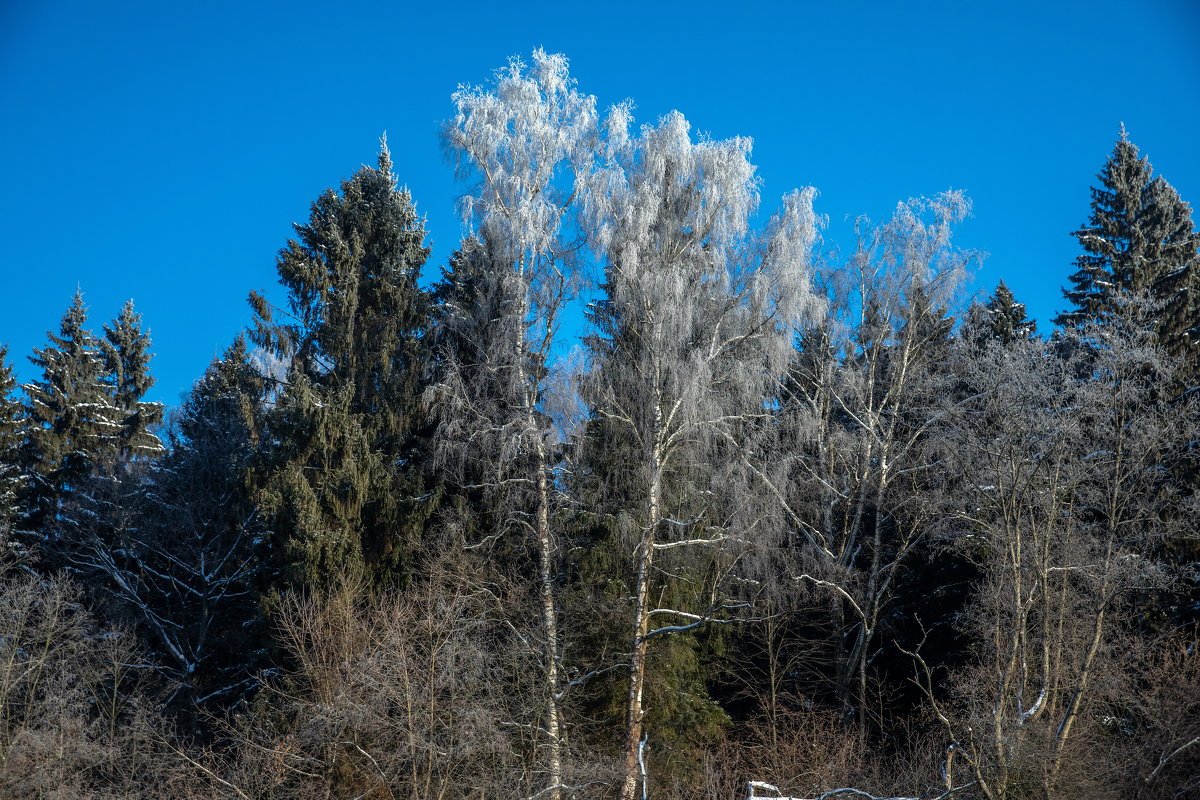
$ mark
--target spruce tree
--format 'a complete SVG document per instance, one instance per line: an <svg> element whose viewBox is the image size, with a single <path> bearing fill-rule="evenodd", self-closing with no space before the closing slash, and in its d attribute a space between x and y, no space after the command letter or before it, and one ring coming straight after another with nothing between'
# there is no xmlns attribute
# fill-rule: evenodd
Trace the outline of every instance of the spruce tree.
<svg viewBox="0 0 1200 800"><path fill-rule="evenodd" d="M253 637L258 634L255 586L257 582L262 532L255 505L254 486L250 482L262 427L264 381L250 363L245 341L240 337L222 356L211 364L172 420L169 451L152 466L139 500L139 524L124 543L128 558L117 586L128 617L146 639L162 674L176 687L169 699L184 724L199 724L198 712L232 702L247 691L249 674L261 664Z"/></svg>
<svg viewBox="0 0 1200 800"><path fill-rule="evenodd" d="M0 345L0 534L6 534L20 510L20 495L23 482L21 451L25 436L24 412L18 399L12 395L17 385L12 368L7 359L8 345Z"/></svg>
<svg viewBox="0 0 1200 800"><path fill-rule="evenodd" d="M1189 353L1197 347L1198 301L1197 283L1200 273L1196 268L1200 241L1191 219L1191 208L1165 180L1154 176L1150 160L1141 156L1122 126L1121 135L1098 177L1101 186L1092 188L1091 214L1086 225L1073 233L1085 252L1076 259L1077 270L1070 278L1072 285L1063 294L1075 307L1058 315L1054 323L1079 329L1090 322L1104 322L1122 315L1121 295L1145 293L1160 305L1153 324L1165 349L1177 356Z"/></svg>
<svg viewBox="0 0 1200 800"><path fill-rule="evenodd" d="M106 437L88 475L80 479L70 500L68 516L77 522L70 542L65 542L60 555L110 613L119 614L133 575L139 575L144 565L139 561L138 542L143 521L138 512L138 499L143 491L149 465L164 451L160 439L148 429L162 420L162 406L141 400L154 381L149 372L149 337L141 328L141 320L129 300L114 323L104 326L105 336L96 343L105 368L102 380L110 407L112 433Z"/></svg>
<svg viewBox="0 0 1200 800"><path fill-rule="evenodd" d="M162 405L141 400L155 381L149 373L149 335L141 329L141 319L128 301L113 324L104 326L105 337L96 342L106 368L103 380L116 426L112 435L107 438L89 476L81 480L71 504L80 523L76 541L71 549L70 564L91 587L107 597L115 591L120 595L126 582L119 574L124 570L137 570L136 549L130 545L139 535L140 520L137 511L137 498L143 490L148 467L164 450L160 438L149 429L162 421Z"/></svg>
<svg viewBox="0 0 1200 800"><path fill-rule="evenodd" d="M161 404L141 400L155 382L149 371L149 363L151 356L149 334L141 329L141 316L134 311L133 301L129 300L123 307L117 319L110 325L104 326L105 338L102 343L114 405L119 411L121 428L118 444L118 457L123 463L156 456L163 452L162 442L150 429L162 421L163 409Z"/></svg>
<svg viewBox="0 0 1200 800"><path fill-rule="evenodd" d="M372 580L384 582L402 577L428 508L423 468L421 395L426 373L428 298L417 282L429 250L423 245L424 231L407 190L398 189L385 144L376 169L364 167L342 184L340 194L329 189L314 203L308 224L296 226L297 237L280 252L276 267L289 299L286 313L272 308L260 294L250 298L257 317L254 340L288 366L268 426L274 447L268 452L263 507L272 516L281 578L286 583L321 584L340 571L364 567Z"/></svg>
<svg viewBox="0 0 1200 800"><path fill-rule="evenodd" d="M62 319L58 335L48 332L49 346L35 351L29 360L43 371L43 379L25 384L29 430L26 453L30 473L26 501L26 516L20 527L52 550L77 536L80 520L65 509L64 503L72 493L77 494L97 468L109 462L121 429L120 417L105 380L104 361L95 339L86 327L86 312L81 291L77 291L70 307Z"/></svg>
<svg viewBox="0 0 1200 800"><path fill-rule="evenodd" d="M1016 301L1015 296L1002 279L992 294L984 304L973 303L968 314L969 327L979 336L993 339L1005 345L1018 341L1033 339L1036 335L1036 321L1027 317L1025 304Z"/></svg>
<svg viewBox="0 0 1200 800"><path fill-rule="evenodd" d="M457 545L473 542L505 529L518 515L506 514L504 510L518 507L527 512L513 481L497 480L496 459L517 474L528 467L527 460L505 450L511 443L496 440L488 431L509 431L517 400L512 394L505 370L495 367L496 354L512 351L511 328L495 323L504 318L506 304L502 276L490 246L474 235L464 240L443 268L441 278L431 289L432 310L430 336L433 349L431 376L436 386L431 420L439 429L438 438L456 443L456 447L443 446L434 466L445 485L443 533L452 528ZM521 549L506 541L507 549L501 559L510 565Z"/></svg>
<svg viewBox="0 0 1200 800"><path fill-rule="evenodd" d="M1182 200L1172 186L1160 177L1152 182L1148 192L1148 214L1152 225L1163 232L1157 256L1163 265L1151 288L1152 296L1160 303L1158 327L1160 345L1171 355L1184 359L1185 378L1194 381L1200 369L1200 236L1192 222L1190 205Z"/></svg>

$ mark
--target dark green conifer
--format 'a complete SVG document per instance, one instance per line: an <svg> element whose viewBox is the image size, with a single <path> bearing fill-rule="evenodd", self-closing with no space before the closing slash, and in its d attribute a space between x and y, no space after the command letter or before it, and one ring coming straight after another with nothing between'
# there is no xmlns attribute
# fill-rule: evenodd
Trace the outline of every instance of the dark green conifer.
<svg viewBox="0 0 1200 800"><path fill-rule="evenodd" d="M495 368L496 353L511 351L510 327L494 323L504 317L505 301L497 277L501 274L493 260L490 247L477 237L468 237L452 255L439 280L431 289L431 320L430 337L433 350L432 375L439 388L430 419L445 431L454 426L458 434L443 438L473 442L475 447L453 447L453 455L441 458L436 466L439 475L454 486L442 500L447 518L445 527L452 527L457 544L474 542L503 528L506 523L496 511L514 506L509 483L495 480L494 466L488 464L507 443L479 441L479 436L460 429L467 426L503 430L518 400L512 397L507 372ZM472 413L464 414L447 404L450 397L469 397ZM511 458L507 467L520 469ZM454 391L442 391L454 383Z"/></svg>
<svg viewBox="0 0 1200 800"><path fill-rule="evenodd" d="M125 544L130 560L124 567L122 600L132 622L147 640L161 670L176 688L170 699L185 724L199 724L197 712L229 703L247 690L248 676L262 663L253 656L263 645L255 642L257 613L255 593L263 533L255 507L254 488L249 482L258 448L262 422L264 381L250 363L244 339L240 338L222 356L211 364L171 422L169 451L153 465L140 501L140 523Z"/></svg>
<svg viewBox="0 0 1200 800"><path fill-rule="evenodd" d="M1121 302L1121 295L1145 294L1160 305L1154 316L1160 343L1175 356L1187 356L1198 347L1195 333L1198 323L1197 263L1200 240L1191 221L1191 208L1163 178L1154 176L1149 160L1141 156L1122 126L1121 136L1098 177L1101 186L1092 188L1091 213L1087 225L1074 233L1084 251L1076 260L1077 271L1070 277L1072 285L1063 294L1075 307L1058 315L1055 324L1078 328L1090 322L1104 322L1121 315L1128 305Z"/></svg>
<svg viewBox="0 0 1200 800"><path fill-rule="evenodd" d="M1152 257L1162 264L1151 288L1151 294L1161 304L1158 313L1159 342L1170 355L1184 359L1186 374L1194 378L1200 371L1200 263L1200 236L1193 224L1190 205L1182 200L1172 186L1160 177L1154 180L1148 190L1147 215L1152 226L1162 232L1160 238L1154 242L1157 251Z"/></svg>
<svg viewBox="0 0 1200 800"><path fill-rule="evenodd" d="M25 426L24 413L19 400L13 396L17 383L8 359L8 345L0 345L0 534L5 534L19 513L21 488L23 483L21 450L25 437Z"/></svg>
<svg viewBox="0 0 1200 800"><path fill-rule="evenodd" d="M968 313L968 319L971 329L978 335L994 339L1003 344L1032 339L1036 336L1036 321L1027 317L1025 304L1016 301L1015 296L1002 279L992 294L984 304L974 303Z"/></svg>
<svg viewBox="0 0 1200 800"><path fill-rule="evenodd" d="M163 409L161 404L146 402L142 399L155 382L149 371L149 363L151 356L149 334L141 329L141 315L136 313L131 299L123 307L117 319L111 324L104 327L105 339L101 342L113 398L121 419L121 428L118 445L118 457L123 463L160 455L163 449L161 441L150 429L162 421Z"/></svg>
<svg viewBox="0 0 1200 800"><path fill-rule="evenodd" d="M282 567L291 582L319 584L339 572L365 567L371 580L386 581L400 577L423 525L427 504L422 456L422 415L420 398L426 377L428 299L417 280L429 250L423 245L424 231L407 190L398 189L385 144L377 168L363 168L342 184L340 194L329 189L314 203L308 224L296 226L297 237L280 252L277 269L288 296L287 312L272 308L260 294L250 297L257 317L254 339L287 367L268 426L274 444L267 456L264 507L272 517Z"/></svg>
<svg viewBox="0 0 1200 800"><path fill-rule="evenodd" d="M121 430L120 415L112 400L105 378L103 357L91 332L86 329L86 312L81 291L77 291L71 306L63 317L58 334L48 333L49 345L29 358L43 373L42 379L25 384L29 425L27 460L30 473L26 504L26 518L21 524L22 529L45 538L48 543L68 535L67 531L78 528L80 521L70 514L61 514L68 493L80 489L97 468L109 462Z"/></svg>

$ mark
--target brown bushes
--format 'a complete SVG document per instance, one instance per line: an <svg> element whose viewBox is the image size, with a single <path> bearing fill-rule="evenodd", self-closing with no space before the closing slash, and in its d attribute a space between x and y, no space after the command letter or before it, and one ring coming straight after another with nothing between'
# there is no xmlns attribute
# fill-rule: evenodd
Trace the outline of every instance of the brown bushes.
<svg viewBox="0 0 1200 800"><path fill-rule="evenodd" d="M80 590L62 577L42 578L15 572L0 578L0 796L17 800L24 798L84 800L91 798L152 798L170 796L180 787L178 765L165 746L164 721L156 715L141 677L148 671L139 662L127 636L118 631L101 632L82 604Z"/></svg>

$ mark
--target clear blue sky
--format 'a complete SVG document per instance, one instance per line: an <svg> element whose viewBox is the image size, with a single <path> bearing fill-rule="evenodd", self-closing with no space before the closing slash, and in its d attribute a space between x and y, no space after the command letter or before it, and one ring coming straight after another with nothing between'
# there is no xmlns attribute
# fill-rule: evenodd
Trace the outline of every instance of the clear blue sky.
<svg viewBox="0 0 1200 800"><path fill-rule="evenodd" d="M885 218L898 200L954 187L968 191L976 215L961 226L959 244L990 252L975 281L983 293L1003 277L1047 330L1077 250L1070 232L1086 220L1090 187L1124 120L1133 139L1186 200L1200 204L1200 3L1190 0L1055 3L897 2L478 2L102 2L0 0L0 333L23 380L35 377L26 357L55 328L77 285L84 289L95 331L132 296L154 339L154 399L173 404L248 321L247 292L275 286L274 257L319 192L374 160L379 133L387 131L398 175L426 214L436 270L461 236L452 200L460 191L440 153L437 132L459 82L481 83L512 54L528 54L536 46L568 54L580 88L605 105L631 97L643 122L676 108L711 136L751 135L766 208L793 186L815 185L832 240L846 239L852 214Z"/></svg>

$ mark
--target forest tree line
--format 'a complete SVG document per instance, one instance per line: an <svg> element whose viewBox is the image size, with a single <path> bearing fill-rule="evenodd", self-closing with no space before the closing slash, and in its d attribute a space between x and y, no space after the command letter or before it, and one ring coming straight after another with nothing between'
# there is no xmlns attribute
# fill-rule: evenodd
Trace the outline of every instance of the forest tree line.
<svg viewBox="0 0 1200 800"><path fill-rule="evenodd" d="M461 205L470 233L432 281L422 221L383 148L378 161L319 196L276 260L286 304L251 293L252 320L174 410L149 402L151 342L132 303L95 334L80 292L32 362L41 376L18 388L6 349L0 362L0 795L16 798L742 798L747 797L1184 798L1200 792L1200 553L1196 490L1200 477L1200 241L1188 206L1122 132L1094 185L1063 312L1043 336L1003 281L983 300L965 296L976 254L956 247L951 235L970 207L960 191L902 202L888 221L858 220L852 249L824 247L812 189L788 193L762 225L749 140L699 138L679 112L637 127L628 104L602 111L570 79L565 57L536 51L529 66L515 59L486 85L459 89L443 144L467 190Z"/></svg>

